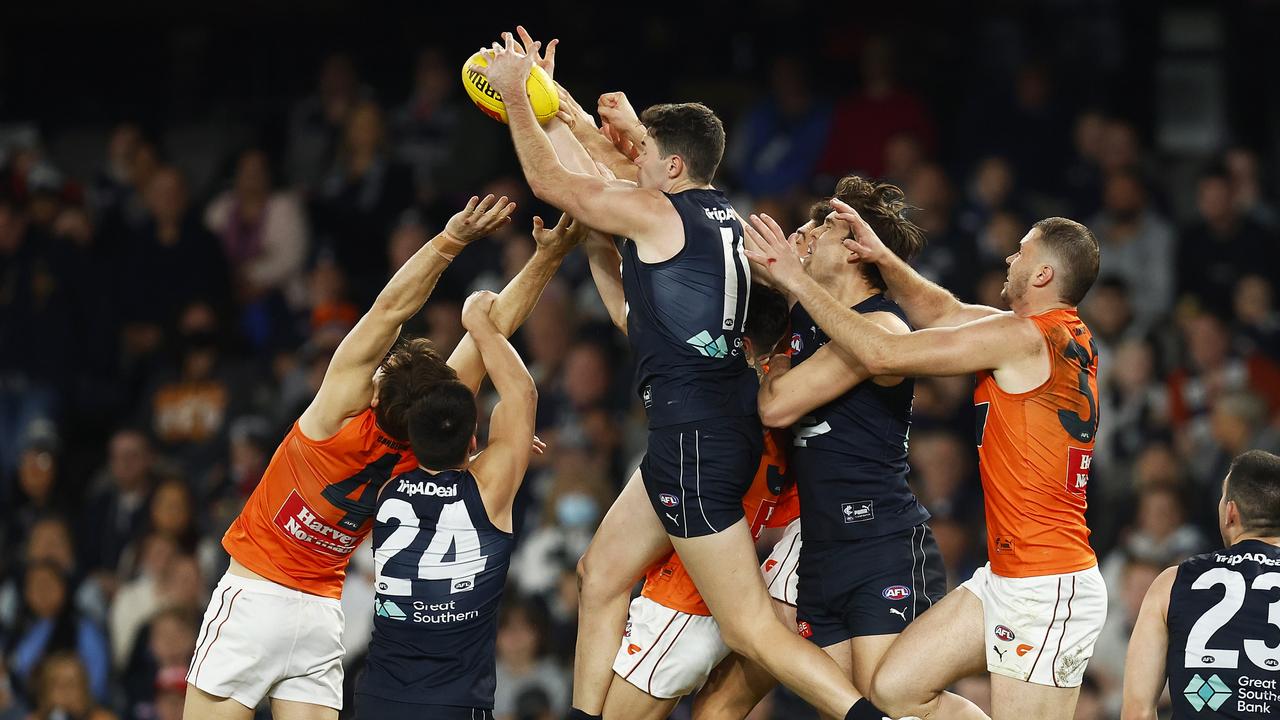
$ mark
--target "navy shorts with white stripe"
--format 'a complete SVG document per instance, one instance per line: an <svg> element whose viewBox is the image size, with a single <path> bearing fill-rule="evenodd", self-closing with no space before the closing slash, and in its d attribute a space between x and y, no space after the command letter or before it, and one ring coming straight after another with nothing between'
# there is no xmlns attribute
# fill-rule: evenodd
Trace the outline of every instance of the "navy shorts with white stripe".
<svg viewBox="0 0 1280 720"><path fill-rule="evenodd" d="M742 500L759 466L763 443L762 429L757 417L753 416L721 418L650 429L648 439L648 450L640 466L645 492L669 535L686 538L703 536L723 531L744 517Z"/></svg>
<svg viewBox="0 0 1280 720"><path fill-rule="evenodd" d="M936 540L927 524L920 524L895 533L852 541L818 542L803 540L799 563L797 614L800 634L822 648L856 637L901 633L908 624L943 598L946 591L946 570Z"/></svg>

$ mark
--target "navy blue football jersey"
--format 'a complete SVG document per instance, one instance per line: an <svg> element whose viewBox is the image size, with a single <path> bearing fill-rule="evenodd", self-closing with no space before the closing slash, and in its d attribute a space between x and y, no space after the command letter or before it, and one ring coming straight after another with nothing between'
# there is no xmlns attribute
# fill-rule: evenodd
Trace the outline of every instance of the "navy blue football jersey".
<svg viewBox="0 0 1280 720"><path fill-rule="evenodd" d="M435 474L419 469L392 479L380 494L373 537L376 568L375 619L366 670L357 692L399 702L492 709L496 682L495 649L498 614L513 544L513 535L496 528L489 519L474 477L467 471L445 471Z"/></svg>
<svg viewBox="0 0 1280 720"><path fill-rule="evenodd" d="M884 387L867 380L796 422L792 428L794 439L791 460L799 491L805 543L844 541L890 534L925 523L930 516L908 487L908 439L915 381L908 377L894 387ZM792 310L792 366L799 366L830 340L798 303ZM859 313L890 312L906 321L905 314L897 305L878 293L852 308Z"/></svg>
<svg viewBox="0 0 1280 720"><path fill-rule="evenodd" d="M758 386L754 371L747 365L742 348L743 329L750 291L750 271L743 247L743 230L724 194L717 190L697 189L667 195L681 218L686 244L673 258L655 264L640 261L634 241L624 240L622 250L622 274L627 307L628 339L636 360L636 390L645 405L651 429L719 417L739 417L755 414Z"/></svg>
<svg viewBox="0 0 1280 720"><path fill-rule="evenodd" d="M1193 557L1179 566L1169 599L1167 615L1169 638L1166 666L1175 719L1228 718L1235 720L1258 720L1280 716L1280 547L1255 540L1244 540L1228 548Z"/></svg>

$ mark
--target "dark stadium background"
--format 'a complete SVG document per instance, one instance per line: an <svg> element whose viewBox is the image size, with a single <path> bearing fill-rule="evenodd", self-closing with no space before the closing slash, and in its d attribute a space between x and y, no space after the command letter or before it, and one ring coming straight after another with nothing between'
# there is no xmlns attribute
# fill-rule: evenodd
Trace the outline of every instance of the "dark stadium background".
<svg viewBox="0 0 1280 720"><path fill-rule="evenodd" d="M703 99L727 120L731 151L717 178L741 210L764 209L795 223L840 173L859 171L900 182L932 240L919 266L969 300L998 301L1001 259L1034 219L1060 213L1088 223L1102 241L1103 273L1083 311L1102 347L1102 425L1090 492L1092 529L1113 599L1077 718L1115 718L1124 647L1138 601L1158 569L1218 542L1213 512L1226 460L1246 447L1280 448L1280 314L1276 311L1280 102L1275 45L1280 1L1215 2L714 3L482 3L225 2L215 6L147 1L129 3L5 2L0 20L0 678L0 720L45 716L55 693L74 698L78 717L172 718L206 595L226 565L217 541L310 392L333 344L400 259L431 235L472 192L515 192L521 216L510 230L465 252L409 331L455 343L460 302L471 289L499 287L529 254L529 217L542 209L524 190L505 130L470 107L456 78L465 55L521 21L540 39L562 38L557 77L590 109L598 92L625 89L636 104ZM574 629L572 565L641 447L643 421L630 398L626 351L598 305L582 258L572 258L516 340L541 386L540 432L553 449L528 478L520 502L521 539L499 641L499 717L556 718L566 699ZM933 513L953 586L983 561L984 541L969 410L970 379L919 382L912 442L913 484ZM205 215L230 188L241 151L265 150L281 206L303 221L277 240L291 259L253 288L239 282L261 258L231 253ZM348 177L336 139L352 107L387 125L376 184ZM348 682L355 679L370 618L369 557L361 557L348 588ZM181 250L156 260L151 227L156 212L177 216ZM430 60L441 95L410 103L423 51ZM807 711L781 693L757 717L803 717ZM324 67L335 117L324 121L317 96ZM985 682L970 679L959 690L981 701ZM32 640L52 623L52 641Z"/></svg>

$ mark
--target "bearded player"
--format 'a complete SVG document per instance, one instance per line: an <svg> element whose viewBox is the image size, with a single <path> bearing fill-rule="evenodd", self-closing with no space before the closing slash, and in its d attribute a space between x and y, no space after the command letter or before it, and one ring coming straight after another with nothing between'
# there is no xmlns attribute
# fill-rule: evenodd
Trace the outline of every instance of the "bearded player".
<svg viewBox="0 0 1280 720"><path fill-rule="evenodd" d="M1280 634L1280 456L1254 449L1234 458L1224 483L1217 513L1225 549L1197 556L1164 571L1149 588L1130 639L1125 667L1122 720L1155 720L1157 703L1168 683L1175 720L1222 718L1233 720L1260 720L1280 714L1280 643L1273 642Z"/></svg>
<svg viewBox="0 0 1280 720"><path fill-rule="evenodd" d="M222 542L231 557L230 567L211 597L188 674L187 717L248 719L263 697L271 697L274 716L288 719L336 718L342 699L343 616L338 603L349 555L370 530L377 490L393 475L418 466L409 448L406 414L419 389L442 379L458 379L474 390L485 375L473 340L465 337L447 366L426 341L413 341L392 349L402 325L421 308L441 273L467 244L508 223L515 204L491 197L475 198L396 272L370 309L336 349L318 394L282 442L261 481ZM493 306L494 321L508 334L523 321L570 245L565 221L554 231L546 230L535 223L538 251Z"/></svg>
<svg viewBox="0 0 1280 720"><path fill-rule="evenodd" d="M629 341L637 359L637 392L648 412L650 431L646 457L603 521L582 561L578 651L574 666L607 667L625 621L630 585L650 564L675 548L719 624L727 646L755 661L827 714L844 718L860 697L835 664L777 619L759 570L741 501L758 466L763 435L755 410L756 381L740 347L751 276L742 251L742 224L724 196L710 184L724 150L723 124L707 107L697 104L655 106L644 113L646 134L639 145L639 185L567 171L535 117L524 89L536 51L525 52L507 32L503 43L486 52L488 67L472 66L504 99L517 155L533 193L599 231L624 237L623 268ZM575 715L596 718L604 698L590 698L591 708L575 694Z"/></svg>
<svg viewBox="0 0 1280 720"><path fill-rule="evenodd" d="M976 709L959 713L940 710L943 690L956 680L987 669L992 675L992 700L995 720L1072 718L1084 670L1106 615L1106 590L1088 542L1085 494L1097 421L1097 350L1076 309L1098 274L1098 245L1092 233L1080 223L1058 217L1039 221L1022 240L1019 251L1007 258L1009 270L1004 292L1013 312L962 304L944 289L925 280L889 250L856 210L836 200L837 218L851 224L855 238L846 241L853 262L874 263L917 331L895 335L841 304L808 275L773 219L753 216L751 230L761 249L748 254L796 297L830 338L874 375L953 375L976 373L977 436L988 532L989 564L906 629L886 654L873 679L871 697L892 716L912 715L927 719L981 717Z"/></svg>

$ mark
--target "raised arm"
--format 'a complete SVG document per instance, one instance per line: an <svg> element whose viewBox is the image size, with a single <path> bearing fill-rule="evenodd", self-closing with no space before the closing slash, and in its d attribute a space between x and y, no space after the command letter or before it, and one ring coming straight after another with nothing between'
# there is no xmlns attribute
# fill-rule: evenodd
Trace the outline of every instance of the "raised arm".
<svg viewBox="0 0 1280 720"><path fill-rule="evenodd" d="M519 161L530 188L537 197L569 213L589 226L612 235L621 235L643 243L658 234L676 212L660 191L638 188L627 182L569 171L558 159L553 145L536 120L524 87L534 58L518 50L511 33L503 33L505 46L487 52L488 66L473 65L472 69L484 75L493 87L501 93L507 110L509 125Z"/></svg>
<svg viewBox="0 0 1280 720"><path fill-rule="evenodd" d="M542 293L560 266L564 257L583 240L587 228L563 214L555 227L546 229L540 217L534 217L532 234L536 244L534 255L499 294L491 309L491 318L499 333L509 338L525 321L536 305ZM474 338L469 334L464 336L449 358L448 363L458 374L459 380L477 392L485 376L485 366Z"/></svg>
<svg viewBox="0 0 1280 720"><path fill-rule="evenodd" d="M872 374L860 363L836 344L828 344L818 350L799 367L792 368L787 355L777 355L769 363L770 372L762 377L758 398L759 416L766 427L784 428L790 426L806 415L839 397L862 382L872 378ZM910 330L901 320L889 313L878 312L867 315L867 319L892 334L905 334ZM886 377L875 380L890 385L901 381L901 377Z"/></svg>
<svg viewBox="0 0 1280 720"><path fill-rule="evenodd" d="M874 376L942 376L967 374L983 370L995 370L999 381L1002 370L1024 370L1021 362L1047 352L1039 332L1032 321L1009 314L994 315L957 327L934 328L899 335L891 333L860 314L844 307L804 271L793 246L772 218L752 215L744 230L753 235L759 251L748 250L748 258L771 273L774 279L792 295L834 341Z"/></svg>
<svg viewBox="0 0 1280 720"><path fill-rule="evenodd" d="M495 297L492 293L475 293L464 306L461 323L474 339L500 399L491 414L488 444L471 465L471 471L477 482L489 517L500 530L510 532L512 528L512 506L527 469L534 437L537 391L533 380L523 362L509 342L498 330L491 319L491 307Z"/></svg>
<svg viewBox="0 0 1280 720"><path fill-rule="evenodd" d="M306 436L318 440L330 437L340 429L347 419L367 409L373 396L373 375L400 333L401 326L422 308L434 287L441 273L467 244L490 233L509 221L515 206L504 196L497 199L490 195L481 200L473 196L465 209L452 217L441 232L414 254L394 275L377 297L369 311L361 318L336 349L316 396L299 419L299 427Z"/></svg>
<svg viewBox="0 0 1280 720"><path fill-rule="evenodd" d="M1162 572L1147 591L1129 642L1124 674L1122 720L1154 720L1157 716L1157 705L1166 683L1166 669L1165 662L1168 645L1167 611L1171 589L1176 577L1177 567L1171 567Z"/></svg>
<svg viewBox="0 0 1280 720"><path fill-rule="evenodd" d="M832 198L831 203L836 212L836 217L849 223L854 236L845 240L843 245L852 252L849 262L872 262L878 267L892 297L903 309L914 326L918 328L953 327L978 319L1002 313L998 309L986 306L962 303L949 291L923 277L905 261L887 248L864 219L850 206L836 198Z"/></svg>

